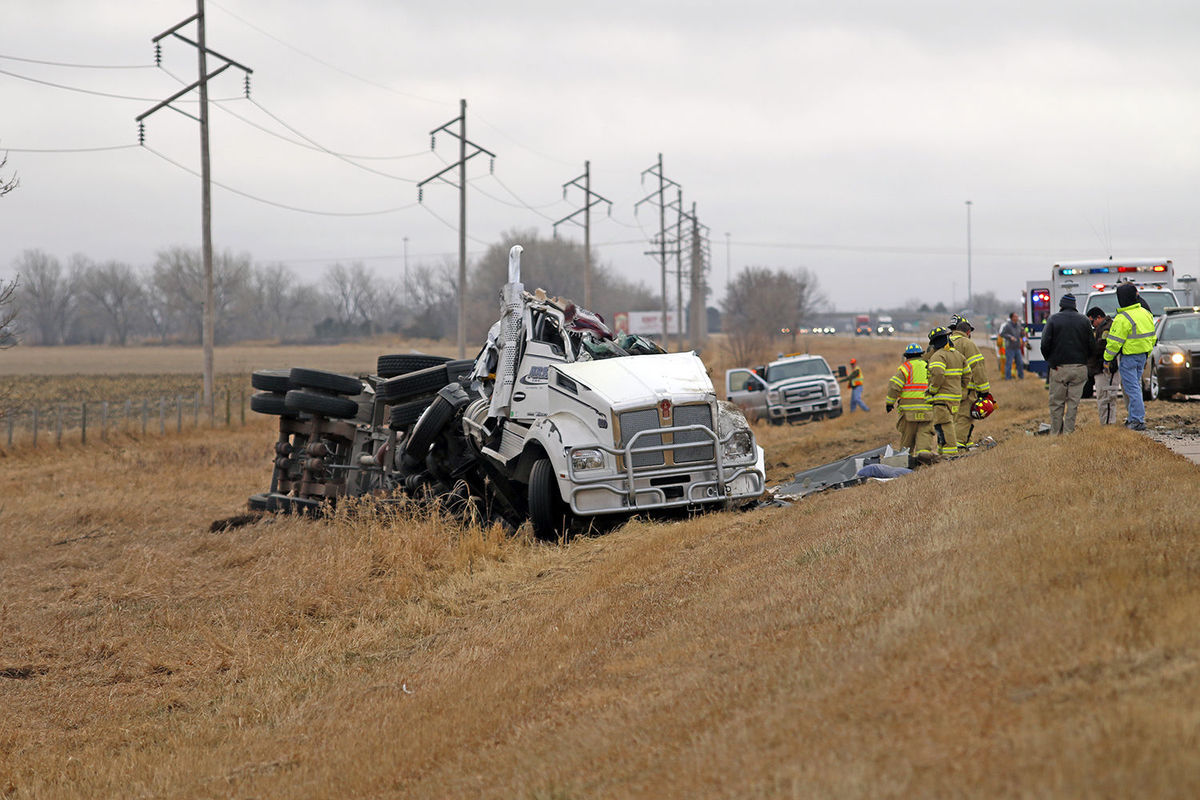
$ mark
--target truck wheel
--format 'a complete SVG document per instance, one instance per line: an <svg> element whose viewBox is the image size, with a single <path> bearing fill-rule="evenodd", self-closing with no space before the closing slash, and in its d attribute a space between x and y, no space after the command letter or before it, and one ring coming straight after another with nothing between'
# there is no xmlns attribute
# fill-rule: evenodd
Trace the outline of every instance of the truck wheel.
<svg viewBox="0 0 1200 800"><path fill-rule="evenodd" d="M535 535L542 540L557 540L567 530L569 523L569 510L561 497L552 465L548 458L542 458L535 462L531 470L527 496L529 516Z"/></svg>
<svg viewBox="0 0 1200 800"><path fill-rule="evenodd" d="M289 378L290 369L265 369L253 372L251 380L252 387L259 390L283 394L295 387L291 385Z"/></svg>
<svg viewBox="0 0 1200 800"><path fill-rule="evenodd" d="M294 387L314 389L338 394L354 396L363 392L362 383L358 378L342 374L298 367L293 367L289 374L289 380Z"/></svg>
<svg viewBox="0 0 1200 800"><path fill-rule="evenodd" d="M1161 396L1161 388L1157 369L1152 369L1150 373L1147 399L1155 401L1159 400Z"/></svg>
<svg viewBox="0 0 1200 800"><path fill-rule="evenodd" d="M293 413L285 406L285 395L273 392L260 392L253 395L250 399L250 409L255 412L269 415L282 416L287 415L292 417Z"/></svg>
<svg viewBox="0 0 1200 800"><path fill-rule="evenodd" d="M336 419L346 419L356 417L359 411L359 404L348 398L314 393L301 390L291 390L285 396L284 404L288 411L300 411Z"/></svg>
<svg viewBox="0 0 1200 800"><path fill-rule="evenodd" d="M391 378L446 363L451 360L447 357L430 355L408 354L380 355L377 360L377 375L382 378Z"/></svg>
<svg viewBox="0 0 1200 800"><path fill-rule="evenodd" d="M433 401L426 412L424 412L405 445L405 454L417 460L424 459L437 436L452 419L456 409L447 399L439 395Z"/></svg>
<svg viewBox="0 0 1200 800"><path fill-rule="evenodd" d="M418 420L423 412L432 404L433 398L431 397L391 407L389 421L391 428L398 430L407 428Z"/></svg>
<svg viewBox="0 0 1200 800"><path fill-rule="evenodd" d="M450 382L445 364L441 364L394 377L382 382L377 387L377 392L386 403L394 405L401 401L413 399L437 392Z"/></svg>

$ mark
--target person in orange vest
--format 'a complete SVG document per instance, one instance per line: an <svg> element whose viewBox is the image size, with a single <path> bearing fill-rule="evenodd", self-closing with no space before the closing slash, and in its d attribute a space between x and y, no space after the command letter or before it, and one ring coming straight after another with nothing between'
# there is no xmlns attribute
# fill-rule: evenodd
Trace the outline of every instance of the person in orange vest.
<svg viewBox="0 0 1200 800"><path fill-rule="evenodd" d="M850 411L853 412L857 407L861 407L864 412L869 412L870 410L862 400L863 388L862 370L857 366L857 362L855 358L850 358L850 368L846 377L847 384L851 389Z"/></svg>
<svg viewBox="0 0 1200 800"><path fill-rule="evenodd" d="M903 352L904 360L890 380L886 398L886 410L889 414L895 407L898 411L897 428L900 434L900 446L909 450L909 465L932 463L937 457L934 450L933 407L927 394L929 386L927 362L922 358L923 349L919 343L910 343Z"/></svg>

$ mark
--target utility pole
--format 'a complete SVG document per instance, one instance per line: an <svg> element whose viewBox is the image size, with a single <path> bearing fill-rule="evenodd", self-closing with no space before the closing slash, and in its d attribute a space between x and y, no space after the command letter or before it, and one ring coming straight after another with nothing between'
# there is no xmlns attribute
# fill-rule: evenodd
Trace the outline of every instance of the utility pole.
<svg viewBox="0 0 1200 800"><path fill-rule="evenodd" d="M665 177L663 173L662 154L659 152L656 164L643 171L641 175L643 183L647 174L658 179L658 189L636 203L634 207L635 213L642 204L653 200L659 211L660 230L658 240L660 251L648 251L646 255L658 255L660 264L662 300L661 305L663 342L665 346L669 341L668 314L666 229L665 212L667 205L665 201L665 190L668 186L679 187L679 184Z"/></svg>
<svg viewBox="0 0 1200 800"><path fill-rule="evenodd" d="M139 126L139 144L144 144L144 120L158 110L168 107L197 121L200 125L202 205L202 256L204 275L204 297L202 323L203 372L203 402L212 425L215 417L213 385L215 324L215 298L213 272L211 217L211 179L208 118L208 82L231 66L241 69L244 74L244 91L246 98L250 96L250 77L252 69L207 48L204 0L197 0L197 13L153 38L156 64L161 64L161 39L171 36L195 47L198 55L198 80L168 98L135 118ZM199 116L194 116L170 105L194 89L199 89ZM197 25L197 37L194 41L180 34L179 30L194 21ZM222 61L222 65L209 74L206 59L209 54Z"/></svg>
<svg viewBox="0 0 1200 800"><path fill-rule="evenodd" d="M590 211L593 206L601 202L608 204L608 212L611 217L612 202L596 193L592 192L590 188L590 161L585 161L584 174L563 184L563 196L565 200L569 186L575 186L582 189L584 193L584 205L580 209L553 223L553 230L556 236L558 225L570 221L580 224L574 218L581 213L585 216L582 225L584 229L584 288L583 307L590 310L592 306L591 275L590 221L591 217Z"/></svg>
<svg viewBox="0 0 1200 800"><path fill-rule="evenodd" d="M404 292L404 302L406 307L410 301L410 293L408 263L408 246L409 236L402 237L403 245L403 270Z"/></svg>
<svg viewBox="0 0 1200 800"><path fill-rule="evenodd" d="M702 349L706 338L707 328L707 319L705 281L707 258L705 244L707 240L707 228L699 223L696 211L696 204L692 203L692 213L689 218L692 223L690 268L691 286L691 316L689 322L689 333L692 349L698 351Z"/></svg>
<svg viewBox="0 0 1200 800"><path fill-rule="evenodd" d="M971 211L972 201L968 200L965 202L967 213L967 299L965 305L969 308L973 296L972 291L972 275L971 252Z"/></svg>
<svg viewBox="0 0 1200 800"><path fill-rule="evenodd" d="M458 288L459 294L457 335L459 359L466 357L466 208L467 184L466 165L469 160L482 153L486 153L491 159L489 170L494 170L495 154L467 139L466 99L460 99L460 116L431 131L431 150L436 149L436 134L445 132L459 140L459 160L418 184L418 200L423 202L423 187L434 180L440 179L451 185L456 185L444 176L453 170L458 169L459 209L459 259ZM450 127L457 123L459 127L457 132ZM475 148L468 154L468 147Z"/></svg>
<svg viewBox="0 0 1200 800"><path fill-rule="evenodd" d="M731 232L725 232L726 245L727 265L725 287L726 293L726 297L728 297L730 286L731 264Z"/></svg>

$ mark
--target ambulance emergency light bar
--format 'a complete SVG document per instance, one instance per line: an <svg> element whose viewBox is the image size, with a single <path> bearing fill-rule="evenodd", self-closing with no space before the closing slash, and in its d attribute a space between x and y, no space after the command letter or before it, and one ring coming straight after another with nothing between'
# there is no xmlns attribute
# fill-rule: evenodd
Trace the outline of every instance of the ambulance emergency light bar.
<svg viewBox="0 0 1200 800"><path fill-rule="evenodd" d="M1168 271L1166 265L1155 265L1139 267L1135 266L1130 266L1079 268L1060 268L1058 271L1061 276L1068 276L1090 274L1153 272L1159 273Z"/></svg>

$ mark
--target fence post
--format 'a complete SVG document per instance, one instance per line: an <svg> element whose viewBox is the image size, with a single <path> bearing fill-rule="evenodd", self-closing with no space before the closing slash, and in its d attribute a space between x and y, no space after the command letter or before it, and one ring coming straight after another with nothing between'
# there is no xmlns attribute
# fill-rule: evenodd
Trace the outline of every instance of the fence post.
<svg viewBox="0 0 1200 800"><path fill-rule="evenodd" d="M106 433L109 401L103 401L101 407L101 427L100 436L101 440L106 440Z"/></svg>
<svg viewBox="0 0 1200 800"><path fill-rule="evenodd" d="M244 426L246 421L245 393L243 389L239 394L239 407L240 411L241 425Z"/></svg>
<svg viewBox="0 0 1200 800"><path fill-rule="evenodd" d="M228 428L231 423L231 390L227 389L225 391L225 423Z"/></svg>
<svg viewBox="0 0 1200 800"><path fill-rule="evenodd" d="M177 433L181 433L182 429L182 396L177 394L176 399L177 421Z"/></svg>
<svg viewBox="0 0 1200 800"><path fill-rule="evenodd" d="M63 407L61 403L57 404L56 414L55 437L56 446L61 448L62 440L62 429Z"/></svg>
<svg viewBox="0 0 1200 800"><path fill-rule="evenodd" d="M193 426L198 428L199 402L199 393L194 393L193 398Z"/></svg>
<svg viewBox="0 0 1200 800"><path fill-rule="evenodd" d="M38 424L38 410L35 405L32 411L32 443L35 448L37 446Z"/></svg>
<svg viewBox="0 0 1200 800"><path fill-rule="evenodd" d="M127 399L124 407L122 421L122 430L128 430L128 423L132 410L132 403L131 399Z"/></svg>
<svg viewBox="0 0 1200 800"><path fill-rule="evenodd" d="M141 419L142 435L145 436L147 431L148 403L147 399L143 397Z"/></svg>
<svg viewBox="0 0 1200 800"><path fill-rule="evenodd" d="M86 446L87 438L86 436L87 432L87 404L85 400L81 405L81 444Z"/></svg>
<svg viewBox="0 0 1200 800"><path fill-rule="evenodd" d="M160 396L159 407L160 435L165 435L165 397Z"/></svg>

